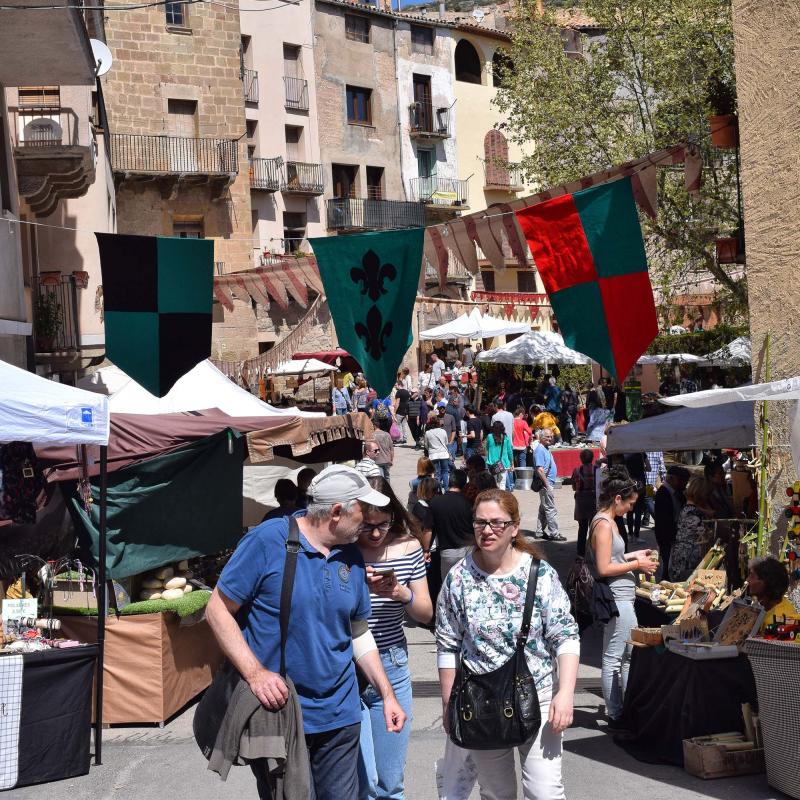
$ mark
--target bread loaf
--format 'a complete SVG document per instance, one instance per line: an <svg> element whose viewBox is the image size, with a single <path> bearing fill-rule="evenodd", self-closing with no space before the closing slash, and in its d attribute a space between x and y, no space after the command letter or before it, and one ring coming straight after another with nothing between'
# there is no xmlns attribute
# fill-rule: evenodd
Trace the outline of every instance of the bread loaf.
<svg viewBox="0 0 800 800"><path fill-rule="evenodd" d="M173 600L180 599L184 595L183 589L174 588L176 589L167 589L163 591L161 595L161 599L166 600Z"/></svg>
<svg viewBox="0 0 800 800"><path fill-rule="evenodd" d="M168 590L173 589L183 589L187 582L185 577L175 577L166 580L164 584L164 588Z"/></svg>
<svg viewBox="0 0 800 800"><path fill-rule="evenodd" d="M172 566L166 566L168 567L163 567L158 570L154 572L154 577L159 579L163 581L168 580L174 576L175 572Z"/></svg>
<svg viewBox="0 0 800 800"><path fill-rule="evenodd" d="M187 583L183 588L184 595L185 594L187 594L193 591L193 587L192 585Z"/></svg>

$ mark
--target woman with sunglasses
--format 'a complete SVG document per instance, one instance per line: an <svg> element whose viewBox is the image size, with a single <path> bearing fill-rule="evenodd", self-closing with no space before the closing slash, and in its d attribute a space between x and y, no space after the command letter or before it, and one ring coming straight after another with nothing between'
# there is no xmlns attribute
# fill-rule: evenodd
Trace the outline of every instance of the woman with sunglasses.
<svg viewBox="0 0 800 800"><path fill-rule="evenodd" d="M411 720L411 679L403 623L406 612L415 621L426 625L431 621L433 610L427 582L424 554L419 539L421 533L418 522L410 516L392 490L388 482L381 478L370 478L368 483L391 498L388 506L380 507L363 504L364 514L357 542L365 562L372 609L368 624L378 647L384 668L392 684L398 701ZM361 694L362 716L359 767L359 800L392 800L404 798L404 772L411 724L406 724L400 733L387 733L381 696L368 684Z"/></svg>
<svg viewBox="0 0 800 800"><path fill-rule="evenodd" d="M532 558L540 560L533 613L525 651L526 661L535 682L543 721L536 736L520 746L468 752L476 766L482 798L517 798L514 750L518 748L522 771L523 797L527 800L559 800L565 797L561 770L561 741L563 731L571 725L580 647L578 626L570 613L570 602L554 569L542 557L537 547L521 535L519 504L511 492L491 488L476 497L473 524L476 548L452 569L446 577L437 604L436 636L444 721L447 725L448 707L459 658L473 673L489 673L513 657L520 632ZM458 775L445 775L445 797L466 800L463 792L452 787L458 784Z"/></svg>

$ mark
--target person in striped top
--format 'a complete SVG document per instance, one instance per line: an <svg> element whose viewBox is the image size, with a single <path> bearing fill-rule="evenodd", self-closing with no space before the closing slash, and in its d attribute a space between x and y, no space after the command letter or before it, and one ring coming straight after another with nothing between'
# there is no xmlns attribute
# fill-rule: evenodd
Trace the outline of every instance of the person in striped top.
<svg viewBox="0 0 800 800"><path fill-rule="evenodd" d="M389 506L382 507L365 506L357 543L365 561L371 604L369 627L378 647L382 662L399 702L410 718L412 698L407 644L403 628L405 613L418 623L429 624L434 614L427 583L423 549L419 540L419 523L411 517L384 478L370 478L369 483L390 498ZM359 767L359 800L404 800L404 773L410 729L408 723L400 733L387 733L381 697L369 684L361 693L362 716Z"/></svg>

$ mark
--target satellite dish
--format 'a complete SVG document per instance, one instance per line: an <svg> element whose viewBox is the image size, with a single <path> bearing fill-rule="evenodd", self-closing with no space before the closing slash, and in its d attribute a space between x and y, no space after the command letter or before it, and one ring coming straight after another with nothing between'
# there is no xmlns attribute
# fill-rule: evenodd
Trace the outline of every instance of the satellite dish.
<svg viewBox="0 0 800 800"><path fill-rule="evenodd" d="M472 13L472 17L479 23L482 22L486 15L484 11L479 8L475 8Z"/></svg>
<svg viewBox="0 0 800 800"><path fill-rule="evenodd" d="M104 75L110 70L113 60L111 52L105 43L96 39L90 39L91 46L96 67L96 76L99 77Z"/></svg>

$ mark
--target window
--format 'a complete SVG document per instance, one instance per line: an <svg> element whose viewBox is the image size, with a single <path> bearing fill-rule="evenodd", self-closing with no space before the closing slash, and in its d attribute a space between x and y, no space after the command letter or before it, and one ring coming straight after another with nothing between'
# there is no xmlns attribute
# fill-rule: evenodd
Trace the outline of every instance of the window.
<svg viewBox="0 0 800 800"><path fill-rule="evenodd" d="M4 120L0 115L0 212L4 210L11 211L11 176L8 169L9 155L6 143L6 131L4 125Z"/></svg>
<svg viewBox="0 0 800 800"><path fill-rule="evenodd" d="M18 90L18 105L20 109L25 108L60 108L60 88L57 86L48 87L44 86L42 87L20 87Z"/></svg>
<svg viewBox="0 0 800 800"><path fill-rule="evenodd" d="M481 272L481 276L485 290L491 292L495 292L495 275L493 271L485 270Z"/></svg>
<svg viewBox="0 0 800 800"><path fill-rule="evenodd" d="M355 198L357 195L357 185L358 167L353 165L335 164L331 165L333 192L334 198Z"/></svg>
<svg viewBox="0 0 800 800"><path fill-rule="evenodd" d="M346 39L364 43L368 43L370 38L370 22L368 18L359 15L349 14L345 14L345 29Z"/></svg>
<svg viewBox="0 0 800 800"><path fill-rule="evenodd" d="M284 77L295 78L302 78L302 73L301 50L300 46L283 43Z"/></svg>
<svg viewBox="0 0 800 800"><path fill-rule="evenodd" d="M418 177L423 178L430 178L436 173L436 163L435 152L431 149L417 148Z"/></svg>
<svg viewBox="0 0 800 800"><path fill-rule="evenodd" d="M372 89L348 86L346 88L347 112L347 119L349 124L363 124L367 125L371 124L371 97Z"/></svg>
<svg viewBox="0 0 800 800"><path fill-rule="evenodd" d="M434 29L422 26L414 25L410 25L411 39L411 46L412 52L429 55L433 55L434 49Z"/></svg>
<svg viewBox="0 0 800 800"><path fill-rule="evenodd" d="M288 161L303 161L304 157L303 135L303 126L297 126L285 125L285 131L286 153Z"/></svg>
<svg viewBox="0 0 800 800"><path fill-rule="evenodd" d="M251 140L255 139L258 122L257 120L251 120L247 119L246 122L246 138Z"/></svg>
<svg viewBox="0 0 800 800"><path fill-rule="evenodd" d="M458 43L455 50L455 76L457 81L478 84L482 84L481 75L481 63L480 58L474 46L466 40L462 39Z"/></svg>
<svg viewBox="0 0 800 800"><path fill-rule="evenodd" d="M204 239L203 223L202 219L192 220L187 220L173 220L173 236L179 238Z"/></svg>
<svg viewBox="0 0 800 800"><path fill-rule="evenodd" d="M383 194L384 168L367 166L366 170L367 186L367 198L375 200L383 200Z"/></svg>
<svg viewBox="0 0 800 800"><path fill-rule="evenodd" d="M306 213L288 212L283 212L284 242L284 249L285 253L292 253L300 249L301 242L305 238L306 218Z"/></svg>
<svg viewBox="0 0 800 800"><path fill-rule="evenodd" d="M188 27L188 22L187 7L185 2L167 2L165 5L166 25L173 27Z"/></svg>
<svg viewBox="0 0 800 800"><path fill-rule="evenodd" d="M534 271L522 270L517 270L517 291L525 293L536 293L537 289L536 284L536 275Z"/></svg>
<svg viewBox="0 0 800 800"><path fill-rule="evenodd" d="M197 101L188 100L168 99L168 118L169 134L173 136L186 137L192 138L197 136Z"/></svg>

